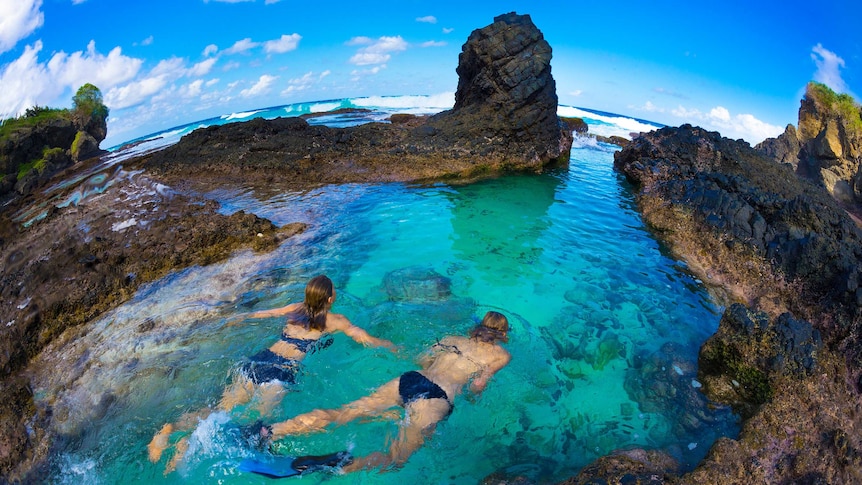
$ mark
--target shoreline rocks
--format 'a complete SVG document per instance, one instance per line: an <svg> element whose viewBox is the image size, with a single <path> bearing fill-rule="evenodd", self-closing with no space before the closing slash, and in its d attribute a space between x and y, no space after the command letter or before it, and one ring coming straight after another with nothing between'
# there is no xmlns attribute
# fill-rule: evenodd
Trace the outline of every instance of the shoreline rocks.
<svg viewBox="0 0 862 485"><path fill-rule="evenodd" d="M567 162L572 144L572 130L557 117L557 98L550 65L551 48L528 16L511 13L496 17L493 24L473 32L463 47L458 66L459 81L454 108L429 117L395 117L391 123L371 123L345 128L314 126L299 118L258 119L197 130L166 149L143 157L132 164L146 169L168 182L184 180L192 173L197 180L210 173L214 178L259 183L285 178L298 185L364 182L416 182L446 179L466 181L508 171L541 171L548 167Z"/></svg>
<svg viewBox="0 0 862 485"><path fill-rule="evenodd" d="M696 127L685 125L640 135L628 147L615 154L615 168L633 184L643 218L678 258L685 260L691 270L711 288L718 299L727 306L718 330L700 349L698 378L706 395L715 402L732 406L744 419L738 439L720 438L696 469L680 477L668 476L675 483L851 483L860 481L862 436L858 422L862 407L859 378L862 368L859 331L862 326L862 300L858 297L862 239L862 230L825 190L743 142L730 140ZM661 475L667 471L660 467L653 471Z"/></svg>

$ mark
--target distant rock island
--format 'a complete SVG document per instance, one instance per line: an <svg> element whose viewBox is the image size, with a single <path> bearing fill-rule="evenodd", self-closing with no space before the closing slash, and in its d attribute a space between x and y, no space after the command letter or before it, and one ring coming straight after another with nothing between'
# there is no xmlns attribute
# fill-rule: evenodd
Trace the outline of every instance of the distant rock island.
<svg viewBox="0 0 862 485"><path fill-rule="evenodd" d="M509 13L495 18L493 23L472 33L463 47L457 69L459 80L453 109L428 117L397 115L388 123L370 123L348 128L334 128L310 125L302 118L259 119L199 129L185 136L175 145L145 157L136 164L169 181L188 180L191 173L199 180L204 173L215 179L237 179L252 183L274 178L292 180L299 185L356 182L419 181L440 179L469 180L506 171L541 171L548 166L567 162L572 144L572 129L557 116L558 101L555 82L551 74L551 47L528 16Z"/></svg>

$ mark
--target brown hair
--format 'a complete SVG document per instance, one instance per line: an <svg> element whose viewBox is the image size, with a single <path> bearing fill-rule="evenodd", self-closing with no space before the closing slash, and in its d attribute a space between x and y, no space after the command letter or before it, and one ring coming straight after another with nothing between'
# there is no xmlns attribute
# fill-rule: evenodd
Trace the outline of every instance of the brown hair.
<svg viewBox="0 0 862 485"><path fill-rule="evenodd" d="M332 281L326 275L319 275L311 279L306 285L303 306L308 318L304 325L308 328L321 331L325 329L326 323L326 317L331 303L330 299L333 295L334 289Z"/></svg>
<svg viewBox="0 0 862 485"><path fill-rule="evenodd" d="M497 340L508 342L508 336L507 334L509 327L507 318L501 313L493 311L489 311L485 315L481 323L474 328L470 333L470 337L486 342L491 343Z"/></svg>

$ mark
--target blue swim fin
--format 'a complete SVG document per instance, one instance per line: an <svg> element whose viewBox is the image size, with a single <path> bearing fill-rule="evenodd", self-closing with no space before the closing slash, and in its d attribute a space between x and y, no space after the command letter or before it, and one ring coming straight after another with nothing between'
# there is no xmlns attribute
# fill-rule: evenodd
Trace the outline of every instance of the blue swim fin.
<svg viewBox="0 0 862 485"><path fill-rule="evenodd" d="M304 474L324 469L340 467L352 463L353 457L349 452L343 451L321 456L303 456L299 457L266 455L262 455L257 458L247 458L242 461L239 466L240 471L256 473L272 478L282 478Z"/></svg>

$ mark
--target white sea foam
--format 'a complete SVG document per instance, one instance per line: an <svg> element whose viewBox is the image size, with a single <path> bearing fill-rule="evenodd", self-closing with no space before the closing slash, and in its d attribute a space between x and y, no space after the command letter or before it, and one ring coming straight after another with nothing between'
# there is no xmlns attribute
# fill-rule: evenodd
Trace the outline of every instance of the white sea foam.
<svg viewBox="0 0 862 485"><path fill-rule="evenodd" d="M240 119L247 118L265 110L256 110L254 111L232 113L228 115L222 115L220 119L229 120Z"/></svg>
<svg viewBox="0 0 862 485"><path fill-rule="evenodd" d="M351 99L352 103L357 106L367 107L419 109L438 110L448 109L454 107L454 92L439 93L441 94L429 95L381 96L373 96L362 98L357 98Z"/></svg>
<svg viewBox="0 0 862 485"><path fill-rule="evenodd" d="M135 218L131 218L124 221L112 224L112 232L118 232L130 227L132 227L138 224L138 222Z"/></svg>
<svg viewBox="0 0 862 485"><path fill-rule="evenodd" d="M318 113L331 111L340 107L342 103L318 103L310 106L308 110L312 113Z"/></svg>
<svg viewBox="0 0 862 485"><path fill-rule="evenodd" d="M558 108L558 116L585 118L589 126L589 132L593 134L605 136L620 136L631 140L631 133L638 133L654 131L659 127L656 125L650 124L631 118L623 116L610 116L598 114L570 106L565 106L561 105ZM589 120L594 120L600 123L590 123Z"/></svg>

